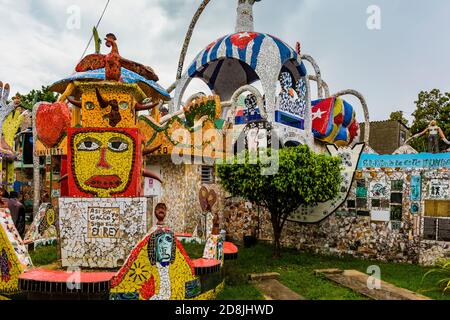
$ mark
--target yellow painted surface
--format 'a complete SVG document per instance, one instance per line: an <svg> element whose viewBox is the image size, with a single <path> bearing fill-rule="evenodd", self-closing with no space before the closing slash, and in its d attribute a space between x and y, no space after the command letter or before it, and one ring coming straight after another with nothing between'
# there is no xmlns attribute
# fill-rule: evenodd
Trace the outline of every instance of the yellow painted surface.
<svg viewBox="0 0 450 320"><path fill-rule="evenodd" d="M81 190L91 193L94 192L99 197L109 197L111 194L123 192L127 186L132 176L133 162L133 158L135 153L136 143L131 136L122 133L106 131L108 132L82 132L74 134L73 141L74 148L73 161L72 165L75 170L75 177ZM117 176L120 180L120 184L112 186L108 185L106 189L104 186L96 187L85 183L94 176ZM103 161L106 166L101 165L102 160Z"/></svg>

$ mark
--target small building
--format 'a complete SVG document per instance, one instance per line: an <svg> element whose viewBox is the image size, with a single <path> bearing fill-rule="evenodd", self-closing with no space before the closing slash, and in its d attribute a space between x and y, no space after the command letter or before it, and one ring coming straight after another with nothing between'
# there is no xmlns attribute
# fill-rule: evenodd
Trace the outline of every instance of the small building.
<svg viewBox="0 0 450 320"><path fill-rule="evenodd" d="M391 154L399 148L404 145L406 140L411 137L410 128L400 121L396 120L388 120L384 121L378 121L370 122L370 137L369 144L373 149L373 150L379 154ZM364 122L360 126L361 136L364 136L365 126Z"/></svg>

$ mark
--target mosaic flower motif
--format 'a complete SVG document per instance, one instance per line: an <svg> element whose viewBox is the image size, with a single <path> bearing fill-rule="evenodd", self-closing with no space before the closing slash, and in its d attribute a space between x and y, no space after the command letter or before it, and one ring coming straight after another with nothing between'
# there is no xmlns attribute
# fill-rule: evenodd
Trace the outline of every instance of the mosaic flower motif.
<svg viewBox="0 0 450 320"><path fill-rule="evenodd" d="M130 269L130 280L131 278L133 282L142 282L146 280L147 280L150 275L150 270L146 267L148 266L144 264L139 261L135 262Z"/></svg>

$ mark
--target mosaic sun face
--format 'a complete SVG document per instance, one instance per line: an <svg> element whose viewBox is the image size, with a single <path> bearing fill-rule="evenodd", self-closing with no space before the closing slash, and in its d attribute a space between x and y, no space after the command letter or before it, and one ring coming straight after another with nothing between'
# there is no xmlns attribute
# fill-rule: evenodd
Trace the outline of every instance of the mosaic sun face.
<svg viewBox="0 0 450 320"><path fill-rule="evenodd" d="M112 195L124 192L128 186L132 177L134 161L134 157L136 152L136 142L132 135L125 132L111 131L82 131L73 134L71 143L72 155L72 170L77 186L84 192L92 194L98 197L109 197Z"/></svg>

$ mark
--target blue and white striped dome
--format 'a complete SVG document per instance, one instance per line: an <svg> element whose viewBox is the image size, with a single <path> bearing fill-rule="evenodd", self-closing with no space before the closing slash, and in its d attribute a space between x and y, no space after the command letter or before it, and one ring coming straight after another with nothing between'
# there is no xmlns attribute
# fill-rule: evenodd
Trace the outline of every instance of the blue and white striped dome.
<svg viewBox="0 0 450 320"><path fill-rule="evenodd" d="M222 37L212 43L199 53L188 69L188 73L189 77L202 77L206 69L212 62L225 58L233 58L238 60L246 71L248 79L248 83L255 81L255 76L261 68L267 68L267 62L269 61L274 65L284 66L288 60L293 60L298 62L297 69L301 77L306 75L306 68L299 58L299 56L295 50L279 39L273 36L266 34L254 32L241 32ZM214 83L222 67L223 61L216 64L214 70L207 72L212 76L209 77L209 86L214 88Z"/></svg>

